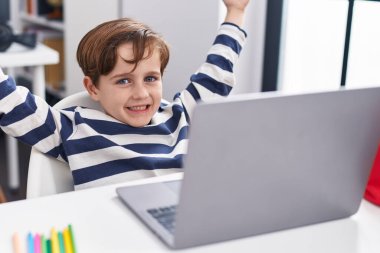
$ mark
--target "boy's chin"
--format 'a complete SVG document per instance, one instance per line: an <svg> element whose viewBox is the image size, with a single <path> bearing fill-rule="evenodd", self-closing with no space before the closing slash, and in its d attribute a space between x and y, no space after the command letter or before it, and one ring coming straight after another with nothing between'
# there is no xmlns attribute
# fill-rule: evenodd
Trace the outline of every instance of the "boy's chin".
<svg viewBox="0 0 380 253"><path fill-rule="evenodd" d="M144 127L150 124L151 121L150 120L148 121L133 121L123 122L126 124L132 127L139 128Z"/></svg>

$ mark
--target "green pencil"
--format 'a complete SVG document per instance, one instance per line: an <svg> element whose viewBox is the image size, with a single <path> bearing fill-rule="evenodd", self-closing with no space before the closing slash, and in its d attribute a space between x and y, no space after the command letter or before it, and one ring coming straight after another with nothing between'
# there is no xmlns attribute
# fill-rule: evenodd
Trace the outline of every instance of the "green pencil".
<svg viewBox="0 0 380 253"><path fill-rule="evenodd" d="M74 237L73 229L71 224L69 224L68 229L69 227L69 232L71 240L73 253L74 253L78 252L76 251L76 247Z"/></svg>
<svg viewBox="0 0 380 253"><path fill-rule="evenodd" d="M41 250L42 252L40 253L48 253L47 250L47 244L46 239L44 235L42 235L41 238Z"/></svg>
<svg viewBox="0 0 380 253"><path fill-rule="evenodd" d="M60 253L65 253L64 244L63 236L62 232L59 231L58 233L58 237L59 243Z"/></svg>

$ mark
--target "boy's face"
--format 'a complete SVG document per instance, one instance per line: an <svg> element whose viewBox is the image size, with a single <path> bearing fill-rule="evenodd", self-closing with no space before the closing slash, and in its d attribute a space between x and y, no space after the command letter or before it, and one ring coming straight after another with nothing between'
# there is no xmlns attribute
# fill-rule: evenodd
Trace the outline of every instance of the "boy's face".
<svg viewBox="0 0 380 253"><path fill-rule="evenodd" d="M159 53L155 50L150 58L141 60L133 72L134 65L126 62L122 59L129 60L133 58L133 47L131 43L119 45L118 52L119 57L113 70L107 75L101 75L96 88L89 77L85 77L84 84L90 95L95 101L99 101L106 113L118 120L134 127L142 127L148 124L159 108L162 96L162 84L160 68L161 64Z"/></svg>

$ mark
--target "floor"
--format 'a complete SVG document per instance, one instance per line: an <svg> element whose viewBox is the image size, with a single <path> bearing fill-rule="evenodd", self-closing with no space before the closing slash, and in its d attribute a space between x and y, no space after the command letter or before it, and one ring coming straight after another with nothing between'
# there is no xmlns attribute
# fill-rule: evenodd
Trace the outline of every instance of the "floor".
<svg viewBox="0 0 380 253"><path fill-rule="evenodd" d="M5 138L5 134L0 129L0 184L4 192L5 198L6 196L7 201L14 201L18 200L25 199L26 195L26 190L27 174L29 161L30 147L24 144L19 142L18 146L19 150L20 180L20 185L19 189L9 189L7 180L8 176L7 169L6 153Z"/></svg>

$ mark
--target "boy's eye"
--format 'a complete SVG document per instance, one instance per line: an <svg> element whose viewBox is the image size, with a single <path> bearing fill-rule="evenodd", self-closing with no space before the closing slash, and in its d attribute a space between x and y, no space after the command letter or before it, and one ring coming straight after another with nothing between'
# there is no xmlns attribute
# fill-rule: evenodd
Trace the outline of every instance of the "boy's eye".
<svg viewBox="0 0 380 253"><path fill-rule="evenodd" d="M131 83L130 82L130 80L128 79L122 79L118 81L117 80L117 84L123 84L123 85Z"/></svg>
<svg viewBox="0 0 380 253"><path fill-rule="evenodd" d="M145 81L148 82L153 82L159 79L153 76L149 76L145 78Z"/></svg>

